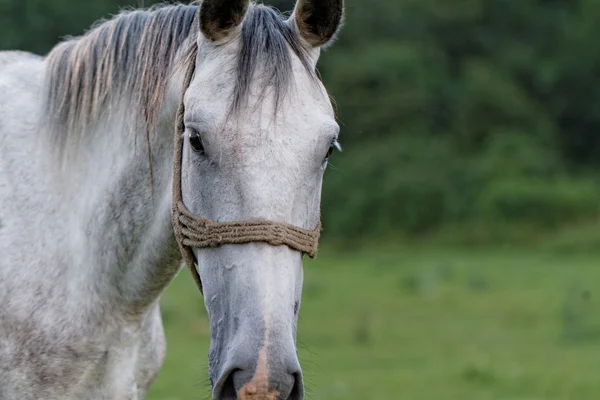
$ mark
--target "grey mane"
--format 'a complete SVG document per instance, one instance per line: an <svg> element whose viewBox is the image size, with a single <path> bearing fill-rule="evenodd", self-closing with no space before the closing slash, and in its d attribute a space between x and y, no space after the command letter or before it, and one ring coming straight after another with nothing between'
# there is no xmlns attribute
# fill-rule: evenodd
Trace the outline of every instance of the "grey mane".
<svg viewBox="0 0 600 400"><path fill-rule="evenodd" d="M111 20L101 23L82 37L68 40L55 47L49 54L46 74L45 115L44 122L48 123L55 143L63 148L70 140L69 136L84 134L101 116L108 115L113 107L125 106L137 111L140 117L150 124L155 122L166 87L168 78L175 63L176 57L184 45L195 46L195 41L186 39L197 36L197 16L198 6L175 5L123 12Z"/></svg>
<svg viewBox="0 0 600 400"><path fill-rule="evenodd" d="M53 143L62 151L74 140L78 141L102 117L110 117L111 109L136 110L138 122L142 123L148 134L154 128L164 98L168 79L177 65L196 61L199 7L197 3L190 5L162 5L145 10L126 11L105 22L99 24L82 37L70 39L56 46L47 56L44 117L42 121L50 128ZM239 110L247 98L251 83L259 66L263 67L259 78L266 80L264 87L273 89L277 107L293 81L290 48L311 75L315 76L309 65L308 58L294 29L285 22L280 14L272 8L260 5L252 5L245 18L241 31L241 45L236 65L236 81L232 98L232 112Z"/></svg>

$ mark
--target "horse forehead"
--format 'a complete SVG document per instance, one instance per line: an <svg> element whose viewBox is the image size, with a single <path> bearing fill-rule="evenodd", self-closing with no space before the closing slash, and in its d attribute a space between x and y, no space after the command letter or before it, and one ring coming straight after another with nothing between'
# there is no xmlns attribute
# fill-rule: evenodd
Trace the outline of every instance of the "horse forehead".
<svg viewBox="0 0 600 400"><path fill-rule="evenodd" d="M273 102L266 101L257 109L251 106L241 111L240 115L235 116L226 122L223 130L213 132L214 140L221 142L227 142L234 146L243 146L253 152L263 150L268 153L274 150L291 152L308 151L323 140L327 140L334 135L337 125L333 116L326 112L325 106L319 107L314 103L310 105L310 101L284 103L275 110Z"/></svg>
<svg viewBox="0 0 600 400"><path fill-rule="evenodd" d="M203 134L210 136L210 140L230 142L235 141L288 142L293 141L299 144L305 139L311 141L322 134L327 134L337 126L332 106L325 92L320 93L316 87L307 90L304 84L295 84L290 87L285 97L279 104L275 104L275 98L269 94L269 88L265 88L264 96L259 87L253 89L243 106L239 110L231 111L231 98L227 91L217 89L223 85L218 82L213 82L215 90L200 90L196 86L193 94L186 99L186 120L193 123L206 130ZM305 84L316 86L312 81Z"/></svg>
<svg viewBox="0 0 600 400"><path fill-rule="evenodd" d="M259 62L251 80L248 95L244 100L240 109L233 113L231 108L234 97L234 88L238 79L236 67L236 46L232 47L222 53L215 51L208 55L204 54L198 62L195 76L186 93L186 121L192 121L207 131L203 132L211 141L218 142L225 146L238 146L243 143L248 144L285 143L296 148L310 142L327 130L328 126L335 125L334 111L325 88L320 81L314 79L297 57L291 54L290 76L289 87L281 89L282 97L276 105L275 88L269 84L268 77L261 73L264 64Z"/></svg>
<svg viewBox="0 0 600 400"><path fill-rule="evenodd" d="M246 108L251 110L250 115L255 116L261 115L261 120L265 121L261 114L272 113L273 108L275 88L269 83L270 77L262 71L270 61L267 59L259 62L251 77L245 76L237 76L238 52L237 48L239 44L234 40L232 44L226 44L225 49L204 54L196 60L197 64L195 75L186 94L187 110L202 114L207 111L224 114L225 110L230 110L230 106L233 99L233 90L237 82L244 79L250 80L250 89L248 95ZM329 115L333 114L332 106L326 91L322 83L314 78L298 57L289 49L291 65L290 70L289 87L281 88L284 95L280 105L286 111L275 115L293 118L301 115L309 110ZM310 52L308 59L313 68L319 54ZM271 123L271 118L265 120Z"/></svg>
<svg viewBox="0 0 600 400"><path fill-rule="evenodd" d="M288 87L281 90L283 97L279 99L279 104L275 105L274 87L260 78L252 80L249 92L240 111L247 116L264 120L263 114L270 114L274 117L266 121L270 122L276 116L282 119L298 117L310 112L323 114L324 118L333 116L333 109L326 90L320 82L312 80L306 72L295 74ZM186 111L192 119L204 120L208 117L216 118L220 114L225 120L225 110L230 111L233 98L233 91L236 79L235 75L226 71L212 75L205 73L201 76L197 76L191 83L185 94ZM255 74L260 76L259 71Z"/></svg>

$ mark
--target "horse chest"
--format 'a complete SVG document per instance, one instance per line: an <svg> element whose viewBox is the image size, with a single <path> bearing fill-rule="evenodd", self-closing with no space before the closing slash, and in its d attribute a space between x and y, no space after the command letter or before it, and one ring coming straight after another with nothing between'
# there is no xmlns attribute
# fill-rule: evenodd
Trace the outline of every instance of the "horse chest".
<svg viewBox="0 0 600 400"><path fill-rule="evenodd" d="M32 329L19 329L20 335L0 335L0 400L58 399L71 400L138 400L143 398L147 389L157 375L163 360L165 351L164 336L157 308L148 319L138 326L124 326L103 327L98 330L105 333L85 336L66 330L60 336L45 334L31 326ZM0 332L7 326L0 326Z"/></svg>

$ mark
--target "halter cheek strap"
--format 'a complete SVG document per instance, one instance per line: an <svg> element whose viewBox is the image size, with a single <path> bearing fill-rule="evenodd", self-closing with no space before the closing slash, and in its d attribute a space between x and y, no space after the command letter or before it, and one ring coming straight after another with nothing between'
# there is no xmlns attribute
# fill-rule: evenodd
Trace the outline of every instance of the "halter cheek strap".
<svg viewBox="0 0 600 400"><path fill-rule="evenodd" d="M312 258L316 257L321 229L320 220L314 230L307 230L292 225L265 220L258 220L235 222L215 222L194 215L187 209L182 200L181 178L183 139L185 130L184 117L184 95L192 80L195 69L195 63L192 59L186 72L183 91L176 117L173 176L172 211L172 223L176 239L184 261L188 266L200 291L202 292L202 283L195 265L195 259L192 248L200 248L217 247L223 244L240 244L256 242L263 242L275 246L285 245L294 250L302 252Z"/></svg>

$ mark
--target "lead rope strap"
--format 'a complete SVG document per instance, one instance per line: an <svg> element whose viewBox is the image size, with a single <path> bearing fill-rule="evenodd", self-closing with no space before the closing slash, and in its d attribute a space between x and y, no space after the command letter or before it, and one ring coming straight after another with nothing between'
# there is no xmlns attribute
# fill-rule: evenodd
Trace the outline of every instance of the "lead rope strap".
<svg viewBox="0 0 600 400"><path fill-rule="evenodd" d="M192 80L195 69L195 63L192 59L186 72L181 99L176 117L173 176L172 223L176 239L184 261L190 270L198 287L202 293L202 283L195 265L195 260L192 247L198 248L217 247L223 244L239 244L255 242L263 242L276 246L284 245L308 255L312 258L316 257L321 229L320 219L315 229L308 230L287 224L263 220L219 223L195 216L187 209L182 200L181 183L182 153L185 129L184 118L184 95Z"/></svg>

